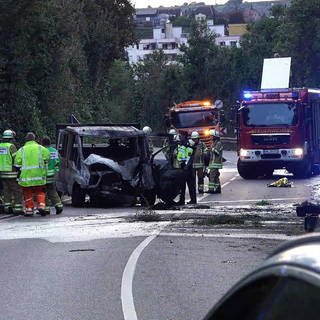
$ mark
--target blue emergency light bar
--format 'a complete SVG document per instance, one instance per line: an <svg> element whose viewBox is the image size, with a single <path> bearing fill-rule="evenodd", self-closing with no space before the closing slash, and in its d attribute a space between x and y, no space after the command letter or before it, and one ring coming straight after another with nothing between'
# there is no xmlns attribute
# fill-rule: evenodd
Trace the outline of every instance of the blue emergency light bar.
<svg viewBox="0 0 320 320"><path fill-rule="evenodd" d="M251 100L252 96L252 93L248 91L244 91L243 94L244 101L245 100Z"/></svg>
<svg viewBox="0 0 320 320"><path fill-rule="evenodd" d="M249 91L243 91L243 100L247 101L262 100L273 100L278 99L282 101L293 100L298 100L299 98L299 92L297 91L293 91L289 89L280 89L276 91L274 90Z"/></svg>

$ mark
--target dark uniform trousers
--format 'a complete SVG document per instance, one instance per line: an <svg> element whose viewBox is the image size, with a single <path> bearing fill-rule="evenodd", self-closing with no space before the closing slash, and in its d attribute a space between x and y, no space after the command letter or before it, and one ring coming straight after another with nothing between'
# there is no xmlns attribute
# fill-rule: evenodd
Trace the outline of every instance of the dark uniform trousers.
<svg viewBox="0 0 320 320"><path fill-rule="evenodd" d="M197 201L196 196L196 174L195 169L192 168L192 166L188 166L184 168L184 180L182 184L181 185L181 190L180 201L178 202L183 202L185 201L185 197L186 185L188 185L188 188L191 202L194 203L198 202Z"/></svg>

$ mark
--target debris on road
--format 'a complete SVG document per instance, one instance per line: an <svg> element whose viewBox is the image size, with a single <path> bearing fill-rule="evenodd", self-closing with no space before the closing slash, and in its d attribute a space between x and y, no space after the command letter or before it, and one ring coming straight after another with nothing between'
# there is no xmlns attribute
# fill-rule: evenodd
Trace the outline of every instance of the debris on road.
<svg viewBox="0 0 320 320"><path fill-rule="evenodd" d="M291 184L286 177L282 178L281 178L276 181L272 183L267 185L269 187L290 187L292 186L292 182Z"/></svg>

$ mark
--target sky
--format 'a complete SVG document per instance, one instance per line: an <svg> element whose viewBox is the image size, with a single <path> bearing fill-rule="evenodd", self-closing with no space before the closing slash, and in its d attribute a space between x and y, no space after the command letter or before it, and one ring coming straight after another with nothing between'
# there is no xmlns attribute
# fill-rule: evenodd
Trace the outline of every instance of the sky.
<svg viewBox="0 0 320 320"><path fill-rule="evenodd" d="M153 7L151 8L156 8L160 6L161 5L166 7L169 6L181 5L184 3L190 3L194 1L192 0L143 0L131 0L131 2L135 7L136 8L145 8L149 6ZM227 2L227 0L198 0L194 2L203 2L208 5L223 4ZM242 2L254 2L265 1L267 0L245 0Z"/></svg>

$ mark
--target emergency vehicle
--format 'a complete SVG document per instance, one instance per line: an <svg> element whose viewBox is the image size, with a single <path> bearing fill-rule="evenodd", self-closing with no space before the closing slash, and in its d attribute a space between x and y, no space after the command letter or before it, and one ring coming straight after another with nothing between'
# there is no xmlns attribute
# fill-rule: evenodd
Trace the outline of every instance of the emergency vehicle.
<svg viewBox="0 0 320 320"><path fill-rule="evenodd" d="M222 108L223 104L221 100L217 100L213 105L211 101L203 100L194 100L192 101L188 101L177 104L170 108L166 117L166 124L168 128L174 128L178 132L187 132L190 136L193 131L197 131L200 135L200 139L208 145L212 142L210 135L210 130L215 129L219 131L221 135L225 135L225 129L221 125L224 117Z"/></svg>
<svg viewBox="0 0 320 320"><path fill-rule="evenodd" d="M247 91L243 93L243 97L238 112L238 128L237 132L238 152L238 171L241 177L245 179L251 179L261 176L271 176L274 169L280 169L284 168L298 177L309 177L313 174L317 174L320 162L320 89L296 88L298 89L267 89L259 91Z"/></svg>

